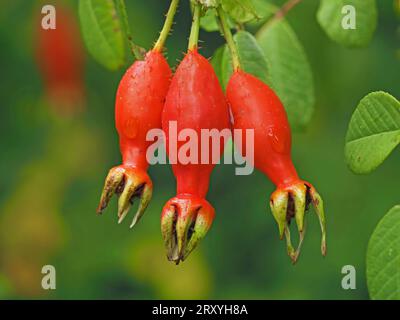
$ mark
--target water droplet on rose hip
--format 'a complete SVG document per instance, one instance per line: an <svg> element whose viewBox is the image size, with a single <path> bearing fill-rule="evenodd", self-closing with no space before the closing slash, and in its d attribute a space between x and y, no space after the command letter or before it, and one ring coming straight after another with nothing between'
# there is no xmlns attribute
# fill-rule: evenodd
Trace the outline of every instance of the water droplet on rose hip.
<svg viewBox="0 0 400 320"><path fill-rule="evenodd" d="M286 144L284 139L279 139L278 135L274 133L274 129L271 127L269 128L268 129L268 135L270 139L273 150L278 153L283 153L285 150Z"/></svg>

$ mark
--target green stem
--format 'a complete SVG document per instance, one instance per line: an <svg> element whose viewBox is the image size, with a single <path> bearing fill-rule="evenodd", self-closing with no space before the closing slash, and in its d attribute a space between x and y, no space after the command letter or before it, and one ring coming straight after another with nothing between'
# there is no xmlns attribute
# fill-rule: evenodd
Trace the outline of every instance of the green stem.
<svg viewBox="0 0 400 320"><path fill-rule="evenodd" d="M200 27L200 22L201 6L197 3L196 2L194 9L193 17L193 21L189 40L189 44L188 46L189 50L196 50L198 46L199 35Z"/></svg>
<svg viewBox="0 0 400 320"><path fill-rule="evenodd" d="M131 51L136 59L141 60L143 59L144 55L144 49L134 44L129 23L126 7L125 2L124 0L118 0L117 2L118 8L119 6L119 11L121 15L124 28L131 50Z"/></svg>
<svg viewBox="0 0 400 320"><path fill-rule="evenodd" d="M172 27L175 15L178 7L179 1L180 0L172 0L171 4L169 8L163 28L157 41L154 47L154 50L158 51L162 51L164 47L166 40L167 39Z"/></svg>
<svg viewBox="0 0 400 320"><path fill-rule="evenodd" d="M232 62L234 70L235 71L241 69L241 67L238 50L234 40L224 12L221 6L220 5L217 10L221 25L223 33L230 51L232 58Z"/></svg>

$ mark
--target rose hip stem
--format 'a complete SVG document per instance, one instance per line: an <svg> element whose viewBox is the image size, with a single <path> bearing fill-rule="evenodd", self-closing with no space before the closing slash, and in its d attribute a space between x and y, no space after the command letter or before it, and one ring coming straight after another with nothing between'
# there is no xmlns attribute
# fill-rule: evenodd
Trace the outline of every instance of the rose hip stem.
<svg viewBox="0 0 400 320"><path fill-rule="evenodd" d="M234 129L240 129L244 131L248 129L254 129L254 163L255 167L261 171L277 186L277 190L271 195L270 204L273 215L278 224L280 237L286 236L288 254L294 263L297 261L305 233L305 226L304 217L310 203L312 203L319 220L322 232L321 249L322 254L326 255L326 224L322 198L311 184L299 178L291 159L291 132L285 109L280 100L273 90L260 80L242 70L237 50L223 11L219 7L218 12L224 33L233 58L234 71L227 86L227 97L234 119ZM299 244L296 250L292 247L289 228L292 218L295 218L299 234ZM243 156L246 146L236 145Z"/></svg>
<svg viewBox="0 0 400 320"><path fill-rule="evenodd" d="M107 206L113 194L119 195L118 208L119 224L123 221L130 209L135 198L140 198L139 206L131 224L131 228L137 223L144 213L151 199L153 189L152 182L147 173L149 164L146 155L151 142L147 141L146 136L149 130L156 129L161 129L161 117L162 111L172 75L171 69L162 53L165 42L170 31L177 8L179 0L172 0L165 23L158 40L153 49L147 53L144 60L138 60L127 70L120 83L116 94L115 116L116 126L120 140L120 148L122 156L122 164L111 169L106 179L103 191L97 211L100 215Z"/></svg>

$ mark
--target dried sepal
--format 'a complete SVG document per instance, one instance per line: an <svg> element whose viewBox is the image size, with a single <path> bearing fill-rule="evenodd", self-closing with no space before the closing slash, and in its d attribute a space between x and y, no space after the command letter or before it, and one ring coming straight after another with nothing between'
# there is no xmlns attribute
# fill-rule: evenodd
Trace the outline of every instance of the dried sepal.
<svg viewBox="0 0 400 320"><path fill-rule="evenodd" d="M301 248L305 235L306 226L305 221L305 214L307 211L310 204L312 204L319 220L322 235L321 240L321 251L322 255L326 256L326 224L322 198L321 197L313 186L307 182L300 181L292 184L279 187L271 196L270 203L272 213L278 225L279 230L279 234L282 239L284 234L285 235L288 253L293 263L296 263L300 254ZM296 250L293 248L289 227L293 218L295 219L299 236L299 242Z"/></svg>
<svg viewBox="0 0 400 320"><path fill-rule="evenodd" d="M204 237L210 228L215 215L214 208L204 199L188 195L174 197L166 203L162 211L161 224L161 229L165 247L167 251L167 256L169 260L178 264L186 259Z"/></svg>
<svg viewBox="0 0 400 320"><path fill-rule="evenodd" d="M131 228L138 222L143 215L151 199L153 189L151 180L145 171L138 168L126 166L118 166L111 169L106 179L99 205L97 211L100 215L104 210L115 193L119 197L118 204L118 221L120 224L124 220L132 206L136 197L140 200L138 209L131 223Z"/></svg>

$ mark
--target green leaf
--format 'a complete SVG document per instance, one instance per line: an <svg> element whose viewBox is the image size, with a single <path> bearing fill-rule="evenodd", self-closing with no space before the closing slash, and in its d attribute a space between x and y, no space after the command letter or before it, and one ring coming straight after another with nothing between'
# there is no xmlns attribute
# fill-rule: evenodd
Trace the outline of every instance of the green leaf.
<svg viewBox="0 0 400 320"><path fill-rule="evenodd" d="M205 31L210 32L218 31L219 30L219 26L217 21L216 10L214 9L209 9L201 19L200 21L200 25Z"/></svg>
<svg viewBox="0 0 400 320"><path fill-rule="evenodd" d="M204 6L204 7L209 8L215 8L220 4L220 0L198 0L198 2Z"/></svg>
<svg viewBox="0 0 400 320"><path fill-rule="evenodd" d="M253 14L249 14L245 21L239 21L242 22L247 22L253 26L258 26L271 16L273 12L271 10L271 5L264 0L252 0L250 9L251 9L250 13L253 12ZM205 15L201 18L201 26L204 30L208 32L212 32L219 31L219 27L217 19L217 14L215 9L210 8L206 11ZM227 17L228 23L231 28L235 28L235 23L229 15ZM257 11L257 20L255 15L255 13Z"/></svg>
<svg viewBox="0 0 400 320"><path fill-rule="evenodd" d="M369 173L378 167L390 154L393 150L400 142L400 102L395 98L389 94L384 92L373 92L363 98L357 107L351 119L346 137L345 156L348 164L351 170L356 173L361 174Z"/></svg>
<svg viewBox="0 0 400 320"><path fill-rule="evenodd" d="M79 0L79 14L83 36L88 50L95 60L105 67L111 70L116 70L125 64L125 45L121 22L118 16L114 2L111 0L98 1L94 0Z"/></svg>
<svg viewBox="0 0 400 320"><path fill-rule="evenodd" d="M286 20L282 19L271 23L266 23L257 34L256 37L263 51L269 67L269 71L275 91L282 101L286 109L292 129L297 130L304 129L311 119L314 110L315 100L315 96L313 78L311 68L304 50L294 31Z"/></svg>
<svg viewBox="0 0 400 320"><path fill-rule="evenodd" d="M270 3L269 0L252 0L253 5L255 10L260 18L263 19L270 17L276 12L278 8Z"/></svg>
<svg viewBox="0 0 400 320"><path fill-rule="evenodd" d="M253 35L245 31L240 31L234 35L234 40L238 49L239 56L243 70L255 76L267 84L271 86L272 81L268 75L268 66L263 52ZM225 89L233 72L231 57L228 47L226 45L221 62L221 78L223 86Z"/></svg>
<svg viewBox="0 0 400 320"><path fill-rule="evenodd" d="M370 297L375 300L400 300L400 206L396 205L381 220L374 231L370 239L367 252L367 280Z"/></svg>
<svg viewBox="0 0 400 320"><path fill-rule="evenodd" d="M317 19L319 23L328 36L334 41L344 46L351 47L359 47L366 46L372 38L377 25L377 10L375 0L321 0L320 6L317 13ZM355 29L344 29L341 22L346 23L347 17L351 11L346 10L346 6L353 6L355 10Z"/></svg>
<svg viewBox="0 0 400 320"><path fill-rule="evenodd" d="M211 61L211 65L212 63L215 72L220 82L222 86L222 80L223 79L222 72L222 63L225 51L225 46L222 46L216 50L213 55Z"/></svg>
<svg viewBox="0 0 400 320"><path fill-rule="evenodd" d="M258 15L258 18L251 21L249 21L248 25L254 27L258 27L257 29L262 25L276 13L277 7L271 4L265 0L252 0L254 5L255 11Z"/></svg>
<svg viewBox="0 0 400 320"><path fill-rule="evenodd" d="M200 25L205 31L209 32L213 32L220 31L218 20L217 13L215 9L208 9L203 17L201 18ZM234 28L236 26L235 25L231 18L228 15L227 20L228 24L230 28Z"/></svg>
<svg viewBox="0 0 400 320"><path fill-rule="evenodd" d="M257 16L252 0L222 0L221 5L222 3L222 8L235 20L240 23L248 22L249 21L257 17Z"/></svg>

